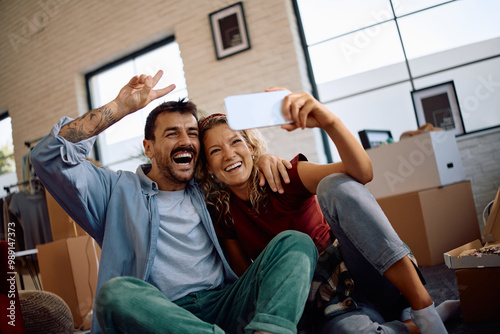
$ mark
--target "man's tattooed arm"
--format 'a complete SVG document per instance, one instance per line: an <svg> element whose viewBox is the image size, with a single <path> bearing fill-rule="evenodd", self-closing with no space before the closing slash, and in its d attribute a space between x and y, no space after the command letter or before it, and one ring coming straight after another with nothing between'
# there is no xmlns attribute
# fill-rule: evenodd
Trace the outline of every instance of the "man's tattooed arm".
<svg viewBox="0 0 500 334"><path fill-rule="evenodd" d="M118 121L118 119L109 106L105 105L97 109L88 112L82 116L67 124L62 127L59 133L60 136L71 142L75 143L92 137L97 135Z"/></svg>

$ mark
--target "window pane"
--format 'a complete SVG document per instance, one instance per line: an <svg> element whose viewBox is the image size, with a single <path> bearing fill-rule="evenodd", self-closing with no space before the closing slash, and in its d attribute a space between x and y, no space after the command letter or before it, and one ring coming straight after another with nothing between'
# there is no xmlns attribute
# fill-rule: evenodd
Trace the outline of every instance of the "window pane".
<svg viewBox="0 0 500 334"><path fill-rule="evenodd" d="M321 101L331 101L378 88L400 82L407 81L409 77L407 68L405 63L401 62L399 63L368 71L351 76L317 85L319 97Z"/></svg>
<svg viewBox="0 0 500 334"><path fill-rule="evenodd" d="M118 94L120 90L135 74L133 61L128 61L104 72L97 75L92 78L93 88L93 102L93 106L99 107L113 100ZM116 143L132 136L139 136L142 132L138 124L141 124L141 116L137 112L124 118L121 121L109 128L99 136L99 145L110 145Z"/></svg>
<svg viewBox="0 0 500 334"><path fill-rule="evenodd" d="M15 172L14 146L13 145L12 133L11 118L7 116L0 121L0 175Z"/></svg>
<svg viewBox="0 0 500 334"><path fill-rule="evenodd" d="M402 132L415 129L417 125L410 92L412 79L416 89L422 88L454 80L466 132L478 131L500 125L500 57L500 19L500 0L465 0L457 1L439 0L343 1L320 1L296 0L298 5L307 41L311 64L319 99L338 114L355 135L360 129L390 129L397 140ZM390 3L393 4L407 58L403 53L400 37L393 20Z"/></svg>
<svg viewBox="0 0 500 334"><path fill-rule="evenodd" d="M413 59L427 55L498 37L500 34L500 22L498 18L500 11L500 1L496 0L483 0L479 2L472 0L458 1L421 12L400 19L399 24L408 59Z"/></svg>
<svg viewBox="0 0 500 334"><path fill-rule="evenodd" d="M360 0L356 1L348 0L297 0L307 42L309 45L362 28L381 22L394 18L393 17L392 11L388 0Z"/></svg>
<svg viewBox="0 0 500 334"><path fill-rule="evenodd" d="M4 114L0 116L0 197L3 197L7 195L7 193L4 188L13 185L17 184L17 178L14 154L14 151L12 133L11 119L8 115Z"/></svg>
<svg viewBox="0 0 500 334"><path fill-rule="evenodd" d="M153 75L159 70L163 70L164 73L162 79L158 82L157 87L164 87L172 83L176 85L175 91L186 90L186 85L183 68L183 64L179 48L177 43L173 42L136 58L136 64L137 72Z"/></svg>
<svg viewBox="0 0 500 334"><path fill-rule="evenodd" d="M404 62L404 56L394 22L388 22L383 24L366 29L323 43L310 47L309 49L311 61L316 82L318 84L350 76L359 73L372 70L397 63Z"/></svg>
<svg viewBox="0 0 500 334"><path fill-rule="evenodd" d="M111 101L115 98L122 87L129 81L131 77L135 75L134 65L132 61L128 61L110 69L102 72L92 77L90 81L92 101L93 108L99 107Z"/></svg>
<svg viewBox="0 0 500 334"><path fill-rule="evenodd" d="M402 133L409 130L415 130L417 126L415 115L411 98L411 85L408 83L401 84L379 89L374 91L358 95L338 101L327 103L326 106L335 113L355 136L359 139L358 132L365 129L380 130L390 130L395 141L398 141ZM329 141L332 152L333 161L340 161L340 157L332 141Z"/></svg>
<svg viewBox="0 0 500 334"><path fill-rule="evenodd" d="M437 5L451 1L449 0L393 0L394 10L397 17L417 11Z"/></svg>
<svg viewBox="0 0 500 334"><path fill-rule="evenodd" d="M180 56L180 51L177 43L172 42L136 58L135 63L137 73L143 73L151 75L155 75L160 69L164 72L163 76L156 86L160 88L165 87L173 83L176 85L175 90L164 97L154 101L144 108L140 113L142 120L141 124L145 124L146 119L152 109L153 109L158 105L168 100L176 100L183 97L187 97L187 89L184 75L182 58Z"/></svg>

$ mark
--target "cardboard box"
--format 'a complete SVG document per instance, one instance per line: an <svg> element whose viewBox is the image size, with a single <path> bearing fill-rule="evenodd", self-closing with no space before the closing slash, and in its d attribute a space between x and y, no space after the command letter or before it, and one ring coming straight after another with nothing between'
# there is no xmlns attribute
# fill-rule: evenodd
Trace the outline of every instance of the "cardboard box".
<svg viewBox="0 0 500 334"><path fill-rule="evenodd" d="M451 184L465 180L465 174L455 137L452 133L444 131L434 131L404 139L396 143L380 146L366 151L372 161L374 173L373 180L365 186L372 194L376 199Z"/></svg>
<svg viewBox="0 0 500 334"><path fill-rule="evenodd" d="M50 222L52 232L52 236L54 241L71 237L87 235L85 231L72 219L69 216L56 201L50 194L47 190L46 192L46 199Z"/></svg>
<svg viewBox="0 0 500 334"><path fill-rule="evenodd" d="M500 267L500 255L483 255L479 257L475 256L469 256L459 257L463 251L474 249L479 249L483 247L481 240L477 239L445 253L444 254L444 259L447 266L452 269L473 268L496 267ZM483 236L486 241L485 246L500 245L500 188L499 188L485 226L483 232Z"/></svg>
<svg viewBox="0 0 500 334"><path fill-rule="evenodd" d="M89 329L91 322L90 316L87 321L88 314L92 311L97 282L98 263L100 256L100 249L91 237L87 236L82 236L62 239L49 243L37 246L38 252L38 259L43 289L59 296L67 303L73 316L75 329L83 325L83 329Z"/></svg>
<svg viewBox="0 0 500 334"><path fill-rule="evenodd" d="M456 276L462 314L464 322L491 322L500 320L500 266L493 268L471 269L459 269L454 272Z"/></svg>
<svg viewBox="0 0 500 334"><path fill-rule="evenodd" d="M444 262L443 253L450 249L463 244L480 235L479 227L470 181L465 181L443 187L439 187L400 195L377 199L379 204L400 237L410 248L415 256L419 265L424 266L432 266Z"/></svg>
<svg viewBox="0 0 500 334"><path fill-rule="evenodd" d="M460 257L460 254L465 251L483 248L483 245L479 239L476 240L461 246L449 251L444 254L444 259L445 263L449 268L453 269L476 268L500 267L500 255L488 254L484 254L480 257L472 256L466 256ZM499 287L500 290L500 284Z"/></svg>
<svg viewBox="0 0 500 334"><path fill-rule="evenodd" d="M483 246L481 240L477 239L445 253L444 257L446 265L452 269L457 269L455 273L457 280L457 285L464 322L500 321L500 255L490 254L478 256L471 255L459 257L464 250L479 249ZM484 246L500 245L500 188L496 196L483 233L484 238L487 242ZM464 268L476 268L474 269L462 269Z"/></svg>

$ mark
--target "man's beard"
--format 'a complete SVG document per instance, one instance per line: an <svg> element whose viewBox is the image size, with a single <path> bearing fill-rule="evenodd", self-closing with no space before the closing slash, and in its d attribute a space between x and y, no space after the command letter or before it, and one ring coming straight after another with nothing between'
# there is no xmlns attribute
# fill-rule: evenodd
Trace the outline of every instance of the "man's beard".
<svg viewBox="0 0 500 334"><path fill-rule="evenodd" d="M171 157L165 157L158 166L158 167L163 177L173 184L186 184L193 179L195 170L196 163L192 165L189 172L179 170L179 166L175 163ZM196 155L195 155L193 160L196 160Z"/></svg>

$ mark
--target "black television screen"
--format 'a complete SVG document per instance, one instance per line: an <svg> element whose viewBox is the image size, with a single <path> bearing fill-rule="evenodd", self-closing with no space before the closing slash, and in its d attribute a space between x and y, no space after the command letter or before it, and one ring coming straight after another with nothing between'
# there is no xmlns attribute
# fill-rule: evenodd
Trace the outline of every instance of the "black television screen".
<svg viewBox="0 0 500 334"><path fill-rule="evenodd" d="M367 149L372 148L379 146L383 143L386 143L388 140L393 138L390 130L363 130L358 132L363 148Z"/></svg>

